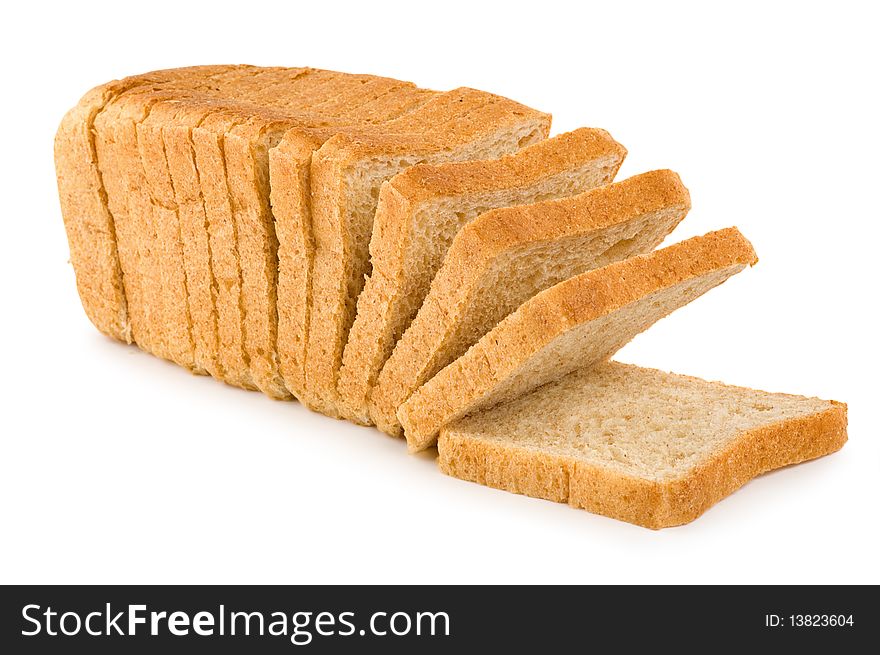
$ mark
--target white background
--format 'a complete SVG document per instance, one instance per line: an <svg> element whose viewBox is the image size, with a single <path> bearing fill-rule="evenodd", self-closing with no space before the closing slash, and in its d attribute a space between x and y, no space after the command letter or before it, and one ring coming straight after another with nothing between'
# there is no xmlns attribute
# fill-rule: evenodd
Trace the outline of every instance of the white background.
<svg viewBox="0 0 880 655"><path fill-rule="evenodd" d="M877 301L878 185L878 23L869 3L737 3L724 12L713 3L554 3L404 2L395 8L374 2L263 5L238 3L50 3L14 3L3 11L2 198L2 412L0 416L0 583L515 582L880 582ZM554 114L554 134L584 125L605 127L630 150L620 178L663 166L679 171L692 193L693 210L672 241L735 224L754 242L761 263L652 328L620 353L620 360L761 388L848 401L851 440L838 455L761 477L685 527L654 532L563 506L492 490L441 475L431 456L408 456L401 441L202 378L104 338L88 322L79 304L56 194L52 156L53 134L62 115L89 88L110 79L155 69L205 63L310 66L387 75L441 90L465 85L498 92Z"/></svg>

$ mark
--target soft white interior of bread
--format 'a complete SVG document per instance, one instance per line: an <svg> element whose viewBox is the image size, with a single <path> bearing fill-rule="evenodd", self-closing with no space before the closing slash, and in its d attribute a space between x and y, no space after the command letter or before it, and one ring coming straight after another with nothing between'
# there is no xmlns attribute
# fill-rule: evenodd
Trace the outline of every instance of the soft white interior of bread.
<svg viewBox="0 0 880 655"><path fill-rule="evenodd" d="M485 441L575 460L628 475L654 481L664 481L685 476L702 462L722 450L743 431L827 410L833 405L829 401L748 389L609 361L590 370L582 369L516 400L464 419L447 429L457 437Z"/></svg>

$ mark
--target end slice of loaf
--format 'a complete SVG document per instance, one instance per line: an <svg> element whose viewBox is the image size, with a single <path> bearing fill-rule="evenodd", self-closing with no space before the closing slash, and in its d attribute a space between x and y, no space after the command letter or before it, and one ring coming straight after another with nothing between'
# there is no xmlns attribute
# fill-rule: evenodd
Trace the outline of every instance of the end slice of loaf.
<svg viewBox="0 0 880 655"><path fill-rule="evenodd" d="M518 399L447 426L441 432L438 445L440 470L452 476L523 495L565 503L588 511L654 529L686 524L755 477L771 470L827 455L840 449L847 440L847 407L844 403L754 390L609 361L588 370L579 370Z"/></svg>
<svg viewBox="0 0 880 655"><path fill-rule="evenodd" d="M602 362L650 325L757 261L753 248L736 228L728 228L576 276L538 294L491 330L463 355L422 386L397 412L411 452L434 446L439 430L447 424L480 409L511 400L576 369Z"/></svg>
<svg viewBox="0 0 880 655"><path fill-rule="evenodd" d="M370 415L383 432L397 436L403 433L396 411L418 388L456 358L530 297L568 278L615 261L652 250L684 217L691 206L688 192L675 172L664 170L650 172L572 197L487 212L459 232L418 314L381 371L371 395Z"/></svg>
<svg viewBox="0 0 880 655"><path fill-rule="evenodd" d="M368 247L372 232L373 219L382 183L409 166L421 163L497 158L546 137L549 130L550 116L501 97L469 89L458 89L429 101L417 111L386 125L383 133L339 134L327 141L312 159L310 174L313 232L315 249L312 282L311 307L307 337L306 388L300 400L311 408L331 416L339 417L337 383L342 355L355 314L356 301L370 272Z"/></svg>
<svg viewBox="0 0 880 655"><path fill-rule="evenodd" d="M371 274L357 302L357 313L344 352L339 378L340 412L344 417L362 424L371 424L367 401L378 374L399 339L418 311L453 239L460 229L488 210L573 195L608 183L613 179L627 152L605 130L582 128L535 144L500 159L413 166L382 185L370 243Z"/></svg>

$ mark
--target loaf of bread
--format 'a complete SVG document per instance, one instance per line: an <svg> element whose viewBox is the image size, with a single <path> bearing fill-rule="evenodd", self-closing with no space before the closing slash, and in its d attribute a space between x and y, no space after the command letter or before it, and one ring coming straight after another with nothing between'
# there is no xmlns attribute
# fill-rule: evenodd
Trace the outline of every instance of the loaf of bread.
<svg viewBox="0 0 880 655"><path fill-rule="evenodd" d="M310 177L311 154L335 139L325 152L336 152L345 138L364 152L388 151L398 158L395 172L417 158L451 159L509 151L547 135L550 117L498 96L466 88L441 94L387 78L315 70L221 66L162 71L114 82L92 91L64 118L56 139L56 162L63 210L81 296L88 315L102 331L197 371L208 371L234 385L261 389L273 397L288 397L277 354L279 262L279 246L270 199L269 152L285 140L285 153L298 152L301 157L283 159L276 165L278 196L303 196L302 185L286 188L284 183ZM293 235L293 250L312 240L311 206L282 222L281 236ZM195 196L202 202L202 229L192 235L200 214ZM320 207L323 195L308 188ZM301 227L290 229L289 221L300 222ZM308 293L297 285L296 294Z"/></svg>
<svg viewBox="0 0 880 655"><path fill-rule="evenodd" d="M753 390L612 362L589 369L578 370L519 399L453 423L442 430L438 444L440 469L450 475L519 494L556 501L589 511L655 529L679 525L693 520L715 503L764 472L826 455L840 449L846 441L846 405L836 402Z"/></svg>
<svg viewBox="0 0 880 655"><path fill-rule="evenodd" d="M116 80L92 89L64 116L54 140L57 181L76 283L86 315L101 332L201 374L278 399L298 399L309 408L406 437L411 452L439 444L441 468L450 475L581 507L653 528L684 523L760 472L834 451L846 440L846 406L838 403L746 390L606 361L624 344L653 323L756 261L751 244L733 227L654 251L690 209L690 195L676 173L661 169L612 183L627 151L602 129L583 128L549 139L550 115L499 96L465 87L440 93L394 79L313 69L228 65L170 69Z"/></svg>

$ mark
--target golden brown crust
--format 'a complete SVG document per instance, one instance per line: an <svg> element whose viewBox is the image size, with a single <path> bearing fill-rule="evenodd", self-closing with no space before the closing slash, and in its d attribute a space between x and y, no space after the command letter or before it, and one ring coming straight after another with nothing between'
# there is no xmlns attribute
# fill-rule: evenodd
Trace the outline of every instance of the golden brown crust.
<svg viewBox="0 0 880 655"><path fill-rule="evenodd" d="M246 116L260 115L289 118L291 113L283 103L267 107L279 97L272 88L296 76L316 79L309 91L322 90L332 101L324 102L321 114L303 115L306 122L333 125L333 112L347 114L367 127L377 119L392 120L425 102L434 92L418 89L410 84L373 76L355 76L311 69L258 68L247 66L205 66L154 72L111 83L90 92L60 124L57 143L59 191L85 309L99 329L121 340L132 341L132 328L115 231L115 221L107 206L105 191L91 137L95 117L101 114L109 129L120 129L109 114L128 119L136 132L140 118L149 114L153 103L161 105L166 98L188 105L190 109L211 104L214 111L225 109ZM177 298L182 281L176 256L170 264L163 255L151 261L152 245L162 249L173 248L173 241L151 237L151 231L174 232L170 203L156 197L158 220L136 214L128 239L132 262L129 284L136 299L142 346L190 367L195 339L180 336L188 306ZM125 146L118 148L117 157L137 156L137 148L131 149L135 137L125 133ZM150 162L154 162L161 144L150 136ZM233 87L233 78L254 77L253 84ZM343 98L342 86L359 92ZM147 323L151 323L157 333L155 345ZM159 284L172 290L153 295ZM161 99L154 98L156 93L168 94ZM141 286L140 272L147 276ZM171 334L165 334L166 326L171 327ZM140 298L144 291L150 298Z"/></svg>
<svg viewBox="0 0 880 655"><path fill-rule="evenodd" d="M612 138L607 131L595 128L580 128L531 145L515 153L496 160L479 160L460 162L451 162L437 165L423 164L412 166L389 181L401 195L416 203L449 196L455 196L527 185L554 173L569 170L604 156L622 161L626 154L626 149Z"/></svg>
<svg viewBox="0 0 880 655"><path fill-rule="evenodd" d="M460 416L512 376L517 368L569 330L615 312L656 292L711 273L755 263L757 258L751 245L736 228L728 228L681 242L658 251L624 260L571 278L536 295L484 336L461 357L435 375L399 407L397 414L412 452L433 446L441 426ZM563 364L572 368L558 371L560 377L573 369L576 363L567 361Z"/></svg>
<svg viewBox="0 0 880 655"><path fill-rule="evenodd" d="M829 454L839 450L847 440L847 408L845 404L832 401L832 407L819 413L781 421L761 428L744 431L725 448L681 478L662 482L638 478L569 458L471 437L453 425L443 429L439 441L439 464L442 471L452 476L512 492L555 501L653 529L676 526L692 521L714 504L762 473Z"/></svg>
<svg viewBox="0 0 880 655"><path fill-rule="evenodd" d="M384 125L382 131L367 128L346 130L329 139L321 148L321 157L347 165L375 156L413 155L417 156L433 153L465 144L486 131L488 127L514 123L525 123L532 119L545 138L549 132L551 116L530 108L509 99L479 90L463 87L437 95L416 110ZM533 142L525 140L524 145Z"/></svg>
<svg viewBox="0 0 880 655"><path fill-rule="evenodd" d="M492 257L518 243L540 240L554 240L572 233L575 229L601 229L618 223L630 216L647 214L671 207L691 208L690 194L678 174L671 170L661 169L634 176L613 184L575 196L541 203L492 210L462 230L458 237L461 243L456 245L456 252L478 253L479 258Z"/></svg>

